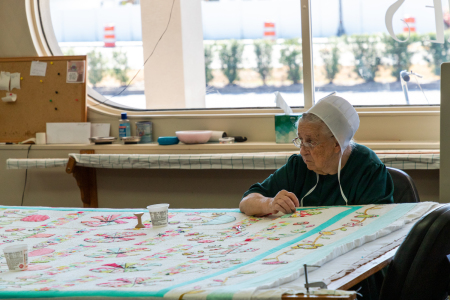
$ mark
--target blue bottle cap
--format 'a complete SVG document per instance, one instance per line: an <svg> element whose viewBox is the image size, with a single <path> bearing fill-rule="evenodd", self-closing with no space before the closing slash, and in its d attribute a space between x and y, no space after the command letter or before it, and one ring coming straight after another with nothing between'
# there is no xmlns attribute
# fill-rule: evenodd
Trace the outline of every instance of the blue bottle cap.
<svg viewBox="0 0 450 300"><path fill-rule="evenodd" d="M127 114L128 113L125 112L121 113L121 118L122 120L126 120L127 118Z"/></svg>

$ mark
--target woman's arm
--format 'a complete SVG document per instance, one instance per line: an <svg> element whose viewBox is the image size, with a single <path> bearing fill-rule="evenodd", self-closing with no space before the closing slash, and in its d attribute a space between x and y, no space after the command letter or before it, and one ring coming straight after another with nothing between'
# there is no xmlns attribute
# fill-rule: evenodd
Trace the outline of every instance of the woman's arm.
<svg viewBox="0 0 450 300"><path fill-rule="evenodd" d="M299 202L295 194L289 192L285 190L280 191L274 198L266 197L258 193L252 193L243 198L240 203L239 207L241 211L247 215L263 216L272 213L276 213L280 211L284 213L290 213L294 212L299 205Z"/></svg>

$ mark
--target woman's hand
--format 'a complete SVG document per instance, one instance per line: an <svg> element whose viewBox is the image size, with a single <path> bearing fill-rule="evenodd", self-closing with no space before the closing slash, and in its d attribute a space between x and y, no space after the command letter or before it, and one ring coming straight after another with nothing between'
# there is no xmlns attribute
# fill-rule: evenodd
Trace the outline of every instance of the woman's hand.
<svg viewBox="0 0 450 300"><path fill-rule="evenodd" d="M287 191L285 190L281 190L273 199L270 204L271 209L274 214L279 212L280 211L286 214L295 212L296 211L296 207L299 207L299 201L295 194Z"/></svg>
<svg viewBox="0 0 450 300"><path fill-rule="evenodd" d="M248 195L241 200L239 207L241 211L247 215L262 216L270 214L276 213L280 211L284 213L290 213L295 212L297 206L299 206L299 202L296 196L292 193L285 190L282 190L273 198L266 197L258 193L253 193Z"/></svg>

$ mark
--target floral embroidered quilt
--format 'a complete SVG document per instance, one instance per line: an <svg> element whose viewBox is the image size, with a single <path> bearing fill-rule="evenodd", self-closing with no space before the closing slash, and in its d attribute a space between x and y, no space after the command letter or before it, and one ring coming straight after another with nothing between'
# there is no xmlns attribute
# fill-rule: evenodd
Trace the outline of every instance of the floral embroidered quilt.
<svg viewBox="0 0 450 300"><path fill-rule="evenodd" d="M167 227L153 228L147 211L142 218L145 228L136 229L136 209L92 209L0 206L0 298L109 297L146 297L150 299L250 299L255 290L279 286L302 275L304 264L320 265L366 243L416 221L434 206L429 203L320 207L299 207L295 213L278 216L254 217L245 216L236 209L169 209L169 223ZM29 256L29 267L27 271L12 272L8 270L2 249L10 244L28 244Z"/></svg>

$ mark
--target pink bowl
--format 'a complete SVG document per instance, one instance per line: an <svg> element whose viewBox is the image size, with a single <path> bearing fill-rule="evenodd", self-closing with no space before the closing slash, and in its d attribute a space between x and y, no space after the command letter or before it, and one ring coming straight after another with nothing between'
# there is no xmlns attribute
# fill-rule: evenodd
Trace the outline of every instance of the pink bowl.
<svg viewBox="0 0 450 300"><path fill-rule="evenodd" d="M176 135L178 139L182 142L186 144L200 144L207 143L211 137L212 133L212 131L197 131L194 130L190 131L176 131Z"/></svg>

